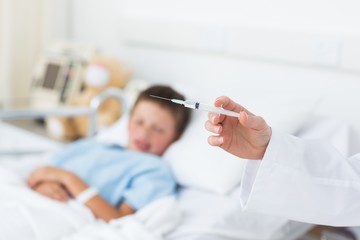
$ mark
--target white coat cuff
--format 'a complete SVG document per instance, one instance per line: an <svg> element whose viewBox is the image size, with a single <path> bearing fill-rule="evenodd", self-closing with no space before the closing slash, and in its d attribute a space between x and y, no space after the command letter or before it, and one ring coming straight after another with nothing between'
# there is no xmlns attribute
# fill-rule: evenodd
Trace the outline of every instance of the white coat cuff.
<svg viewBox="0 0 360 240"><path fill-rule="evenodd" d="M240 189L240 203L242 208L245 209L253 191L255 182L257 180L265 177L266 179L266 174L269 173L269 170L276 159L275 157L279 146L275 143L277 136L276 131L273 130L271 138L266 151L262 160L247 160L243 174Z"/></svg>

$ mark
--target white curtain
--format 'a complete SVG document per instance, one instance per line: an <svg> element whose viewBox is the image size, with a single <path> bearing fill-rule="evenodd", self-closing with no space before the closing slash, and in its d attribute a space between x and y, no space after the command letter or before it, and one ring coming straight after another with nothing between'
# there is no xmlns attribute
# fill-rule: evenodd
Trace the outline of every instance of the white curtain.
<svg viewBox="0 0 360 240"><path fill-rule="evenodd" d="M25 100L29 97L32 74L34 68L37 61L46 47L48 45L55 41L68 40L69 35L67 30L69 25L67 16L69 8L69 1L59 0L0 0L0 104L5 105L22 105L27 104Z"/></svg>
<svg viewBox="0 0 360 240"><path fill-rule="evenodd" d="M0 0L0 109L5 103L6 105L5 101L7 98L8 100L10 95L9 90L9 82L5 80L8 79L9 70L7 65L9 62L8 51L8 47L9 43L8 34L5 34L5 32L9 32L8 25L9 12L7 11L6 10L5 0Z"/></svg>

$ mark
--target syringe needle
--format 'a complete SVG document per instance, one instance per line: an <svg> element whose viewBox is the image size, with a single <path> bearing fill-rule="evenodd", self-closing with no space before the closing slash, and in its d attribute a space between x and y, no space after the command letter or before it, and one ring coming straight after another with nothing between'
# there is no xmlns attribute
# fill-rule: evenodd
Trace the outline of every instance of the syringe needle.
<svg viewBox="0 0 360 240"><path fill-rule="evenodd" d="M158 96L154 95L149 95L152 97L165 100L171 101L171 99Z"/></svg>
<svg viewBox="0 0 360 240"><path fill-rule="evenodd" d="M175 99L171 99L158 96L154 95L149 95L152 97L156 98L170 101L174 103L184 105L184 101L183 100Z"/></svg>

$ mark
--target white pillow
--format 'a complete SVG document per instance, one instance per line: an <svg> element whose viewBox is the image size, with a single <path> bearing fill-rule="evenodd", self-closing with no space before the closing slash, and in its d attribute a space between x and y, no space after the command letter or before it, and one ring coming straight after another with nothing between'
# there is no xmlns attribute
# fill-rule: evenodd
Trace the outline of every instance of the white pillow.
<svg viewBox="0 0 360 240"><path fill-rule="evenodd" d="M171 145L164 155L165 158L169 163L180 185L188 187L192 187L213 192L220 194L226 194L236 186L240 181L244 164L240 159L228 153L217 147L213 147L208 144L207 139L210 134L207 130L206 132L204 125L207 118L207 113L196 114L196 115L188 127L181 139Z"/></svg>
<svg viewBox="0 0 360 240"><path fill-rule="evenodd" d="M127 145L128 139L128 127L129 113L126 113L122 115L120 119L115 122L114 124L109 127L102 130L96 135L96 139L99 141L104 142L115 143L125 147Z"/></svg>
<svg viewBox="0 0 360 240"><path fill-rule="evenodd" d="M226 152L219 148L210 146L207 142L207 137L212 134L205 130L204 124L207 118L207 113L203 112L193 111L193 118L181 139L171 145L164 155L165 160L169 163L179 184L186 187L190 187L210 191L219 194L227 194L239 184L242 176L244 161ZM263 100L259 98L255 98L251 99L250 110L259 115L263 116L272 127L288 133L295 133L303 124L317 99L301 95L296 97L288 94L281 94L285 97L281 97ZM127 127L128 116L124 115L119 121L109 128L104 130L98 134L98 139L102 141L108 141L126 145L128 136Z"/></svg>

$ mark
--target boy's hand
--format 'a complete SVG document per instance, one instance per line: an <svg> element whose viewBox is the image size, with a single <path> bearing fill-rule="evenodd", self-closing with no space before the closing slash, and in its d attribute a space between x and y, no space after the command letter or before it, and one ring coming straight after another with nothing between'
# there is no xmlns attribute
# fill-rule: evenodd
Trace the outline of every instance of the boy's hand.
<svg viewBox="0 0 360 240"><path fill-rule="evenodd" d="M65 188L60 184L56 182L42 182L33 187L34 190L43 195L53 199L56 200L64 202L68 201L69 197L69 196Z"/></svg>
<svg viewBox="0 0 360 240"><path fill-rule="evenodd" d="M209 137L208 140L209 144L213 146L218 146L222 148L226 151L241 158L254 159L262 159L271 137L271 129L264 120L263 118L256 116L244 108L227 97L223 96L216 99L214 105L231 111L240 112L239 118L231 117L224 115L220 115L213 113L209 113L208 119L205 124L206 129L211 132L217 134Z"/></svg>
<svg viewBox="0 0 360 240"><path fill-rule="evenodd" d="M75 174L66 170L59 168L47 166L48 167L42 167L34 171L30 176L28 180L28 184L31 188L35 188L39 184L45 182L53 182L57 183L63 187L67 192L71 196L75 196L84 190L88 187L86 183Z"/></svg>
<svg viewBox="0 0 360 240"><path fill-rule="evenodd" d="M66 177L69 173L68 171L61 169L53 167L48 166L46 167L42 167L34 171L30 176L28 180L28 182L29 186L33 188L34 187L41 182L48 181L58 182L59 184L63 184Z"/></svg>

